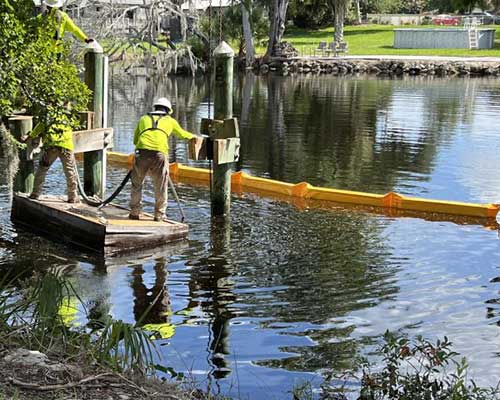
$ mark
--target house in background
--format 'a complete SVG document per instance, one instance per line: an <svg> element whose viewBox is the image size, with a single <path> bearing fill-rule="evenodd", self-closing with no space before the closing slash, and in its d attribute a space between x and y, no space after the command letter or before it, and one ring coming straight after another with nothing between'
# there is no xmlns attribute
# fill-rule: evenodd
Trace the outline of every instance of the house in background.
<svg viewBox="0 0 500 400"><path fill-rule="evenodd" d="M208 12L211 2L212 13L218 13L220 9L224 10L231 6L239 4L241 2L238 0L189 0L182 3L181 7L182 11L191 13L192 14L203 14Z"/></svg>

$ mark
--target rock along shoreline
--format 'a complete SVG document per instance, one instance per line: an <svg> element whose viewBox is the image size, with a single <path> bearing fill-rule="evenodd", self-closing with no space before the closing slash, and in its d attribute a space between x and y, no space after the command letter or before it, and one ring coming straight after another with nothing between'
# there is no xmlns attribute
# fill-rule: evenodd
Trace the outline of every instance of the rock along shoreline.
<svg viewBox="0 0 500 400"><path fill-rule="evenodd" d="M464 58L454 58L446 59L442 57L433 59L414 57L401 58L355 57L351 56L347 57L340 56L328 58L299 57L289 58L274 58L266 63L262 63L255 69L258 74L265 74L271 71L275 71L283 75L296 74L320 74L339 75L356 74L361 73L365 74L401 76L406 75L469 76L491 76L496 77L500 76L500 58L482 60L475 58L468 60Z"/></svg>

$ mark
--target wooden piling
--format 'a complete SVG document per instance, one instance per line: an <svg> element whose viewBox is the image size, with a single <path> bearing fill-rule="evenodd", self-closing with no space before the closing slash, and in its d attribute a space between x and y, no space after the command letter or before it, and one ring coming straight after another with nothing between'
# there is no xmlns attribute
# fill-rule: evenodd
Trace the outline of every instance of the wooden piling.
<svg viewBox="0 0 500 400"><path fill-rule="evenodd" d="M88 109L94 113L93 120L93 128L99 128L103 127L103 111L106 107L104 105L104 54L93 51L88 51L85 55L84 59L85 75L85 83L92 92L91 98L89 102ZM87 195L92 196L104 197L105 185L105 177L104 152L100 150L84 153L84 189Z"/></svg>
<svg viewBox="0 0 500 400"><path fill-rule="evenodd" d="M223 120L233 116L233 67L234 51L227 43L223 41L214 49L215 69L215 82L214 119ZM211 212L212 216L230 216L230 210L231 176L232 163L219 164L214 161L213 170L213 184L211 202Z"/></svg>
<svg viewBox="0 0 500 400"><path fill-rule="evenodd" d="M31 193L33 189L34 179L34 160L28 156L27 150L19 150L19 163L18 170L14 182L14 191L22 193ZM24 136L28 135L33 127L33 116L16 116L9 118L8 122L10 131L18 141Z"/></svg>

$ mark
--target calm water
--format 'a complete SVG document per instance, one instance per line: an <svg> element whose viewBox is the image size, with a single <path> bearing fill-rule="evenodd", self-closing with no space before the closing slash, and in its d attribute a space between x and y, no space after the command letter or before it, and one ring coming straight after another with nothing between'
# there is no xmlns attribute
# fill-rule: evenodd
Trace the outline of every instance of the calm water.
<svg viewBox="0 0 500 400"><path fill-rule="evenodd" d="M196 379L201 386L240 398L291 398L289 391L296 385L308 381L317 388L325 376L351 368L355 357L369 355L387 329L434 339L446 335L454 342L454 349L469 358L473 378L481 385L495 385L500 377L500 245L497 232L480 225L428 221L416 218L394 218L342 207L327 210L298 208L293 204L246 194L233 197L231 225L217 227L210 224L209 194L206 188L179 183L178 189L190 226L189 241L153 254L105 261L18 230L9 223L9 198L5 176L0 176L0 267L45 269L50 264L64 270L81 294L93 316L134 322L158 295L161 299L146 322L161 325L163 336L158 342L163 364ZM238 78L235 87L235 113L241 121L242 155L237 167L255 175L293 182L307 181L316 185L381 193L391 191L431 198L479 202L500 201L498 118L500 114L500 81L483 79L440 79L418 78L399 80L364 78L303 77L248 77ZM165 94L174 100L176 117L186 128L196 131L201 117L208 115L207 90L202 80L174 79L161 83L137 79L113 78L111 122L115 129L115 150L132 151L131 136L138 117L150 107L152 97ZM63 193L65 185L59 165L48 179L51 193ZM181 142L172 145L171 158L186 162L186 144ZM112 169L109 174L110 188L124 176L124 170ZM146 191L146 208L152 209L153 193L150 185ZM170 202L171 217L177 217L176 203ZM127 192L117 200L127 204ZM79 312L74 319L84 323Z"/></svg>

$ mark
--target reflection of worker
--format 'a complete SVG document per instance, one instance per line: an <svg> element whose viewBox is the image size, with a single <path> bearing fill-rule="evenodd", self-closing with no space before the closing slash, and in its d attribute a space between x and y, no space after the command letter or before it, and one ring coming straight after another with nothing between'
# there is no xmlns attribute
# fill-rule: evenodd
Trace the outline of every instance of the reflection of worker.
<svg viewBox="0 0 500 400"><path fill-rule="evenodd" d="M167 195L169 167L168 162L168 137L173 133L181 139L192 139L194 135L182 129L177 121L169 115L172 113L172 106L169 100L165 98L160 98L154 102L154 111L141 117L135 129L133 142L136 148L134 165L131 177L132 187L130 205L131 210L129 215L129 219L139 219L142 202L142 187L145 177L149 172L153 181L155 193L155 202L154 221L160 221L164 219L167 203Z"/></svg>
<svg viewBox="0 0 500 400"><path fill-rule="evenodd" d="M64 3L64 0L44 0L44 3L47 7L47 11L42 14L42 17L48 18L55 25L56 29L53 36L53 43L55 48L59 51L61 50L65 31L71 32L75 38L82 42L89 43L93 41L93 39L86 36L83 32L72 20L65 12L60 10Z"/></svg>
<svg viewBox="0 0 500 400"><path fill-rule="evenodd" d="M136 321L141 321L141 324L144 329L158 333L162 339L166 339L172 337L175 332L175 327L171 321L172 312L168 290L166 283L167 279L167 273L166 260L160 257L157 261L154 267L154 280L149 279L143 267L139 266L135 267L132 273L133 277L131 284L134 296L134 314ZM146 284L146 280L151 283Z"/></svg>
<svg viewBox="0 0 500 400"><path fill-rule="evenodd" d="M78 203L79 199L77 189L77 179L75 171L75 164L73 150L73 141L71 128L67 125L62 123L53 125L48 128L42 123L38 123L29 135L22 141L26 141L29 138L34 138L40 136L43 132L43 151L39 162L39 166L35 174L33 190L29 198L38 199L42 191L44 182L48 171L50 167L57 158L61 160L67 184L68 203Z"/></svg>

